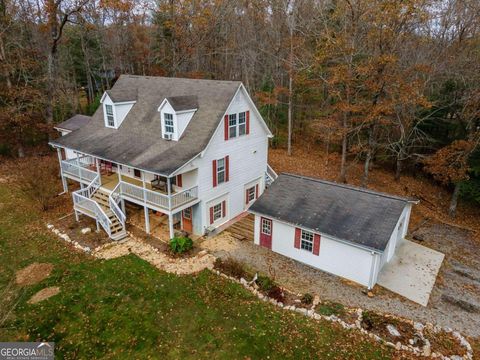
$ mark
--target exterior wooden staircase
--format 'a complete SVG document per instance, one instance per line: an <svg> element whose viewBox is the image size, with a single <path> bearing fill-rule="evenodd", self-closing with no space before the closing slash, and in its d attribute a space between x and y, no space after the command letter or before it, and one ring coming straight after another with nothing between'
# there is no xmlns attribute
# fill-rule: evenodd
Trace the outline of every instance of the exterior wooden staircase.
<svg viewBox="0 0 480 360"><path fill-rule="evenodd" d="M127 236L126 230L125 228L111 209L109 202L109 194L100 188L92 195L91 199L95 201L104 211L106 215L107 215L111 222L110 227L110 237L115 240L119 240Z"/></svg>
<svg viewBox="0 0 480 360"><path fill-rule="evenodd" d="M227 230L229 232L236 238L240 240L244 240L253 241L254 239L254 214L248 214L230 226Z"/></svg>

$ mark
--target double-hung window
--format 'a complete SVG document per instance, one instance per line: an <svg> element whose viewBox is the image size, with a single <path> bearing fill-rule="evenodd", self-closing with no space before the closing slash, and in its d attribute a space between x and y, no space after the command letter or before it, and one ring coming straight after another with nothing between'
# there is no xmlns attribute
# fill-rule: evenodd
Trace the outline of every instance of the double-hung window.
<svg viewBox="0 0 480 360"><path fill-rule="evenodd" d="M314 234L311 232L303 230L301 230L301 249L311 252L313 252L313 248Z"/></svg>
<svg viewBox="0 0 480 360"><path fill-rule="evenodd" d="M217 160L217 184L219 184L224 183L226 179L225 168L225 158L224 158Z"/></svg>
<svg viewBox="0 0 480 360"><path fill-rule="evenodd" d="M108 126L113 127L115 127L114 115L113 114L113 109L112 105L106 104L105 107L107 119L107 122Z"/></svg>
<svg viewBox="0 0 480 360"><path fill-rule="evenodd" d="M233 138L237 136L237 114L230 114L229 117L229 138Z"/></svg>
<svg viewBox="0 0 480 360"><path fill-rule="evenodd" d="M238 135L241 136L246 134L246 114L245 112L241 112L237 115L239 115L238 122Z"/></svg>
<svg viewBox="0 0 480 360"><path fill-rule="evenodd" d="M213 206L213 222L214 222L222 218L222 202Z"/></svg>
<svg viewBox="0 0 480 360"><path fill-rule="evenodd" d="M173 134L174 132L173 114L169 113L165 113L164 115L165 129L165 133Z"/></svg>

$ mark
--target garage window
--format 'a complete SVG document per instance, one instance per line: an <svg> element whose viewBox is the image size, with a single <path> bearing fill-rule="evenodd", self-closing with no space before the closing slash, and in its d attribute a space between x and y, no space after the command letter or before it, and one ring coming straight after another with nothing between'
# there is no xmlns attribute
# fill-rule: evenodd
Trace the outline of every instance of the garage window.
<svg viewBox="0 0 480 360"><path fill-rule="evenodd" d="M313 252L313 245L314 235L313 233L308 231L302 230L301 233L301 249L311 252Z"/></svg>

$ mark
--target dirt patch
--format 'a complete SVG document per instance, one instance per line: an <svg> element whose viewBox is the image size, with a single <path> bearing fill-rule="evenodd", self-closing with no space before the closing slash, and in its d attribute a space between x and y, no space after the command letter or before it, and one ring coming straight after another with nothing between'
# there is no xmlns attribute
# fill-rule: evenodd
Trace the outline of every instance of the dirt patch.
<svg viewBox="0 0 480 360"><path fill-rule="evenodd" d="M96 223L94 219L86 216L80 216L78 222L76 221L73 213L63 217L52 223L55 227L63 233L68 235L71 240L77 242L81 245L93 249L106 244L111 241L108 236L102 228L98 233L96 230ZM89 228L92 230L86 234L82 234L82 229Z"/></svg>
<svg viewBox="0 0 480 360"><path fill-rule="evenodd" d="M451 333L444 331L435 332L430 329L425 329L424 334L426 338L430 341L431 347L433 351L438 352L445 356L459 355L463 356L467 354L466 348L462 346L457 338Z"/></svg>
<svg viewBox="0 0 480 360"><path fill-rule="evenodd" d="M53 265L49 263L34 263L16 272L16 284L22 286L28 285L32 285L40 282L49 276L53 269Z"/></svg>
<svg viewBox="0 0 480 360"><path fill-rule="evenodd" d="M35 304L51 297L58 294L60 291L60 287L48 287L41 290L31 297L28 301L29 304Z"/></svg>

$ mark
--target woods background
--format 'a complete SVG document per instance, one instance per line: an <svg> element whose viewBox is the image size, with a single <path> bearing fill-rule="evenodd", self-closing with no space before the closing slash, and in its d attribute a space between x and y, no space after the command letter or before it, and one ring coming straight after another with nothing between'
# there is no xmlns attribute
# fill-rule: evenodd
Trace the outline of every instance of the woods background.
<svg viewBox="0 0 480 360"><path fill-rule="evenodd" d="M480 205L480 2L476 0L384 0L164 0L152 1L114 0L0 0L0 156L22 157L32 152L45 151L48 137L54 136L53 125L77 113L92 114L98 106L102 93L111 87L120 74L188 77L214 79L241 80L251 93L275 136L271 141L271 147L283 147L295 157L295 147L318 146L328 153L339 153L338 181L347 181L351 164L363 163L362 184L367 187L372 163L393 170L398 181L403 174L428 177L451 190L450 215L454 217L458 198Z"/></svg>

